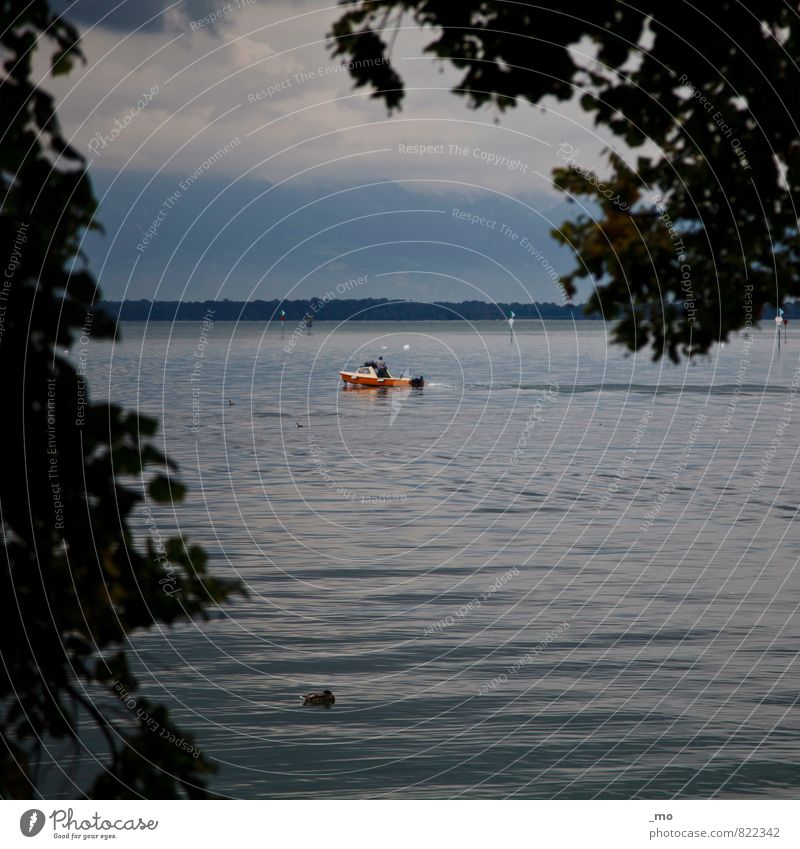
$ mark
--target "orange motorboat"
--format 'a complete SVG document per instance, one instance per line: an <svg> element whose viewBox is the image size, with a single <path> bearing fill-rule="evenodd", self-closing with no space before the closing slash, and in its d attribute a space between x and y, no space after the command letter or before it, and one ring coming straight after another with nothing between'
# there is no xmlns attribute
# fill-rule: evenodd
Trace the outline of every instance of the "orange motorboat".
<svg viewBox="0 0 800 849"><path fill-rule="evenodd" d="M424 386L424 380L423 376L409 377L393 377L385 367L379 369L375 362L369 361L353 372L340 371L340 375L345 385L352 385L362 387L401 387L420 388Z"/></svg>

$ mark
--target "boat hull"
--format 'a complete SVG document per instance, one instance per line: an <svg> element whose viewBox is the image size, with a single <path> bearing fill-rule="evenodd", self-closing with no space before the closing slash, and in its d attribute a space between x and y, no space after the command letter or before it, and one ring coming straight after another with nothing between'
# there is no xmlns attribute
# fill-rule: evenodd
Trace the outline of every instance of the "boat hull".
<svg viewBox="0 0 800 849"><path fill-rule="evenodd" d="M393 387L418 388L419 383L410 378L396 378L390 377L382 378L371 375L365 375L349 372L341 371L340 376L345 384L355 386L366 388Z"/></svg>

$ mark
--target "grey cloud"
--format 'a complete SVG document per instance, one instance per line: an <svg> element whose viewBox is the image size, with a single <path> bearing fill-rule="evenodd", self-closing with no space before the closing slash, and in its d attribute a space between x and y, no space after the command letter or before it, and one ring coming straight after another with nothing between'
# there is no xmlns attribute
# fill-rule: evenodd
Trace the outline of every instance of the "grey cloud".
<svg viewBox="0 0 800 849"><path fill-rule="evenodd" d="M229 0L180 0L176 3L171 3L166 0L120 0L116 3L112 0L77 0L73 2L66 0L52 0L51 4L55 11L64 12L67 19L83 27L98 25L106 29L118 32L130 32L141 28L142 31L161 32L167 28L168 17L163 13L170 8L185 23L200 19L224 6ZM224 17L216 25L225 24Z"/></svg>

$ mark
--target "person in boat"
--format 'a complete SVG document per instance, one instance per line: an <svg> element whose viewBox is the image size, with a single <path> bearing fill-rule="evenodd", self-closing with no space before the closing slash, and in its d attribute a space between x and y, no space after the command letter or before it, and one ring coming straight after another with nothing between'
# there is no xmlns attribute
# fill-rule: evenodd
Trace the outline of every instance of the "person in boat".
<svg viewBox="0 0 800 849"><path fill-rule="evenodd" d="M384 378L389 376L388 369L384 360L381 355L378 359L376 367L377 375L379 377Z"/></svg>

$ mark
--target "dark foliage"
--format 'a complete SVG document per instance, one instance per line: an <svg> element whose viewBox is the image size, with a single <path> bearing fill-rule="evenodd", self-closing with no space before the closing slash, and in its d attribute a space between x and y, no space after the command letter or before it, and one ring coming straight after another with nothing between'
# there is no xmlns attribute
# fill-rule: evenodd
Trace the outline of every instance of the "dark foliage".
<svg viewBox="0 0 800 849"><path fill-rule="evenodd" d="M29 798L38 794L40 775L34 767L45 746L73 743L77 750L86 737L102 737L104 750L92 752L106 767L87 796L200 796L211 764L162 738L135 713L121 706L116 689L122 681L128 693L138 692L125 652L126 639L141 629L204 615L236 586L208 575L203 551L172 539L162 551L140 551L133 543L129 522L146 489L151 500L172 502L181 499L182 487L168 475L171 464L152 444L156 421L110 404L90 403L87 382L61 353L83 334L112 339L116 323L94 307L95 281L76 258L82 232L92 225L95 203L81 158L62 138L51 97L31 82L31 63L37 40L53 43L52 73L65 73L80 56L76 30L53 14L44 0L23 3L0 1L0 114L3 118L0 140L0 261L0 356L4 379L4 451L0 490L3 560L0 570L0 796ZM165 593L164 562L173 569L182 591ZM174 730L166 709L155 707L160 727ZM138 488L120 480L140 481Z"/></svg>
<svg viewBox="0 0 800 849"><path fill-rule="evenodd" d="M622 317L616 328L616 339L632 349L652 346L654 358L702 353L759 314L763 306L800 293L797 204L800 187L800 136L795 118L800 112L800 74L794 60L800 51L798 4L772 0L751 4L728 0L708 4L687 2L626 4L615 0L545 4L476 0L448 3L425 0L364 0L347 6L331 33L333 53L360 64L351 72L357 85L370 86L391 110L401 106L405 92L389 57L393 31L412 22L434 34L426 52L458 69L464 74L454 91L474 107L490 104L502 111L526 101L539 105L547 95L563 101L577 96L598 125L634 149L651 144L633 163L608 154L609 175L598 178L581 167L580 155L554 173L557 186L600 205L599 217L583 215L559 229L557 236L576 251L577 269L564 281L569 291L577 277L589 277L597 287L587 309ZM587 42L593 43L596 61L583 53Z"/></svg>

